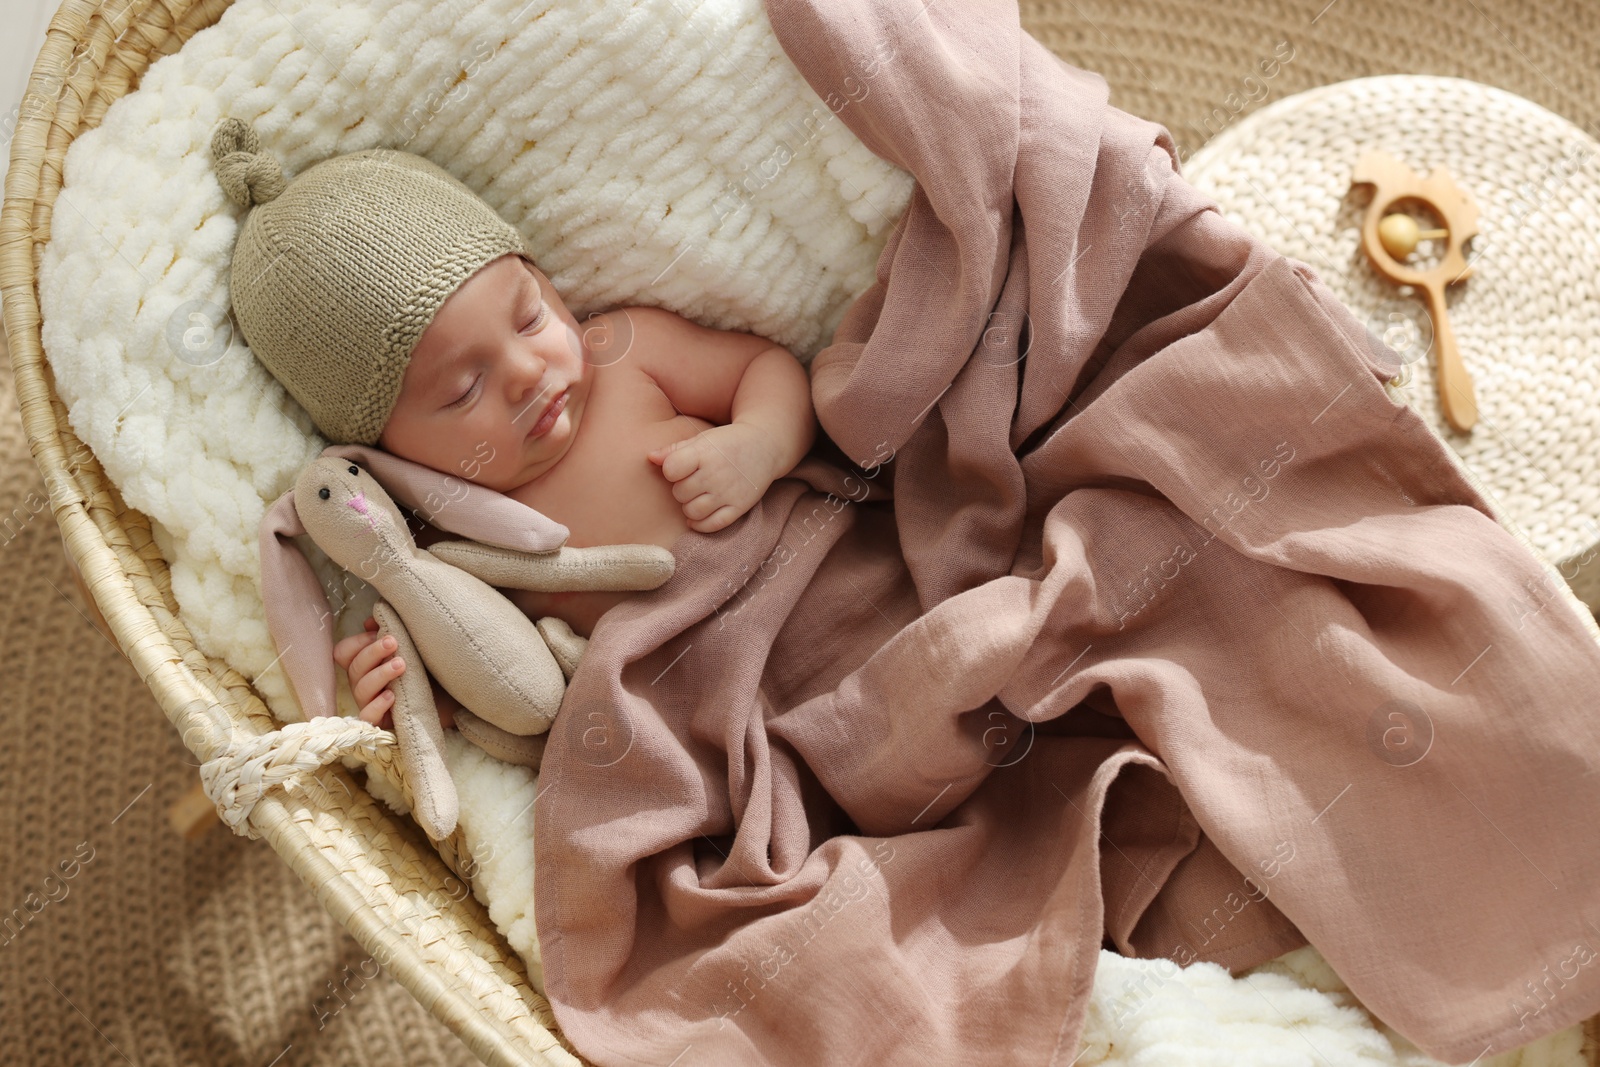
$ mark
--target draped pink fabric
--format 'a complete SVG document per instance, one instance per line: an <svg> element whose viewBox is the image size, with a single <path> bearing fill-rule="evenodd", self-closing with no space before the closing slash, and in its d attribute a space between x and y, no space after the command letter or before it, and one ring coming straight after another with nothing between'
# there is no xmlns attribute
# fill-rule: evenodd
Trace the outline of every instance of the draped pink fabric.
<svg viewBox="0 0 1600 1067"><path fill-rule="evenodd" d="M1368 1007L1431 1055L1456 1063L1513 1048L1600 1011L1600 714L1600 648L1549 571L1500 524L1419 417L1382 388L1399 366L1306 265L1274 253L1180 177L1167 130L1110 106L1103 78L1060 61L1019 28L1014 0L767 0L781 46L842 123L918 181L866 291L811 367L816 407L828 439L732 527L679 539L675 577L607 613L595 631L547 746L535 810L537 927L554 1014L573 1046L596 1064L1068 1064L1074 1060L1101 944L1134 956L1216 961L1236 972L1311 941Z"/></svg>

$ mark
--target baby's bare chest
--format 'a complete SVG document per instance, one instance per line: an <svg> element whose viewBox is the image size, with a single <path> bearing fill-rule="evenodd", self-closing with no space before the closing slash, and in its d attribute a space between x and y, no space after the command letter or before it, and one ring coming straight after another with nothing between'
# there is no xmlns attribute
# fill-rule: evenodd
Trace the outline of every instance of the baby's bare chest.
<svg viewBox="0 0 1600 1067"><path fill-rule="evenodd" d="M585 412L569 452L546 476L513 494L517 499L569 528L569 547L641 543L670 548L688 528L688 521L660 467L646 456L651 450L692 436L714 425L703 419L678 413L654 381L637 367L624 362L598 369ZM603 613L633 594L619 592L542 593L515 590L508 595L533 620L552 615L562 619L587 638Z"/></svg>
<svg viewBox="0 0 1600 1067"><path fill-rule="evenodd" d="M517 499L568 527L570 547L628 543L656 543L668 548L688 527L681 506L672 494L672 487L647 455L651 450L695 435L714 424L676 411L653 379L626 360L610 367L596 368L588 403L569 453L544 477L514 493Z"/></svg>

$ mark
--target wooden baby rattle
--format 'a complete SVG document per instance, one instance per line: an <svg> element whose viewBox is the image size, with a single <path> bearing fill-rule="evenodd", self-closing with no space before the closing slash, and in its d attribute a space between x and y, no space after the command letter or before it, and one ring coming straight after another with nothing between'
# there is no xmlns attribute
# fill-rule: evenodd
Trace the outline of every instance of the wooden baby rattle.
<svg viewBox="0 0 1600 1067"><path fill-rule="evenodd" d="M1446 313L1444 286L1465 280L1473 270L1461 252L1467 239L1477 234L1477 209L1466 191L1456 186L1445 167L1438 166L1425 178L1420 178L1407 165L1384 152L1371 149L1362 155L1352 175L1352 186L1371 183L1376 187L1362 223L1361 246L1375 269L1395 283L1414 286L1425 292L1434 329L1437 376L1441 407L1448 422L1457 432L1469 433L1477 420L1478 411L1474 383L1460 356ZM1447 251L1436 266L1423 272L1403 266L1421 240L1448 237ZM1417 200L1429 206L1443 221L1446 228L1424 231L1410 214L1389 209L1402 200Z"/></svg>

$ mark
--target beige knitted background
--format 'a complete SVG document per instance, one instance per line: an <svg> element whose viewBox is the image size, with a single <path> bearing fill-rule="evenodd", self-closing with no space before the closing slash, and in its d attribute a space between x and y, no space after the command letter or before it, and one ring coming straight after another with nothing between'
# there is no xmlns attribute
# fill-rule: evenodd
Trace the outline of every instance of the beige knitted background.
<svg viewBox="0 0 1600 1067"><path fill-rule="evenodd" d="M129 665L91 623L77 594L20 425L10 373L0 375L0 726L7 740L0 755L0 918L23 906L30 892L50 902L16 935L0 926L0 1062L19 1065L162 1064L257 1067L321 1064L473 1064L473 1055L393 981L374 972L365 952L324 913L267 845L213 830L195 844L169 830L164 812L198 778L191 758ZM1425 73L1469 78L1509 89L1600 134L1600 7L1589 0L1438 0L1401 6L1372 0L1233 0L1024 0L1024 25L1066 60L1106 76L1114 105L1167 125L1187 156L1211 135L1263 103L1320 84L1383 73ZM1293 52L1269 80L1261 78L1257 63Z"/></svg>

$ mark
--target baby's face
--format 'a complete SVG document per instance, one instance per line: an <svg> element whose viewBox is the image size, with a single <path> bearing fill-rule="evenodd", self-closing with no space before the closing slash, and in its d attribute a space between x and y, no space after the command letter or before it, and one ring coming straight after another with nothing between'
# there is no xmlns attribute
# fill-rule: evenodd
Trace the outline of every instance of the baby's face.
<svg viewBox="0 0 1600 1067"><path fill-rule="evenodd" d="M506 493L541 477L564 457L576 434L593 377L579 326L547 278L519 255L506 254L480 269L447 298L418 341L403 380L401 393L377 443L386 452ZM554 422L545 415L556 405Z"/></svg>

